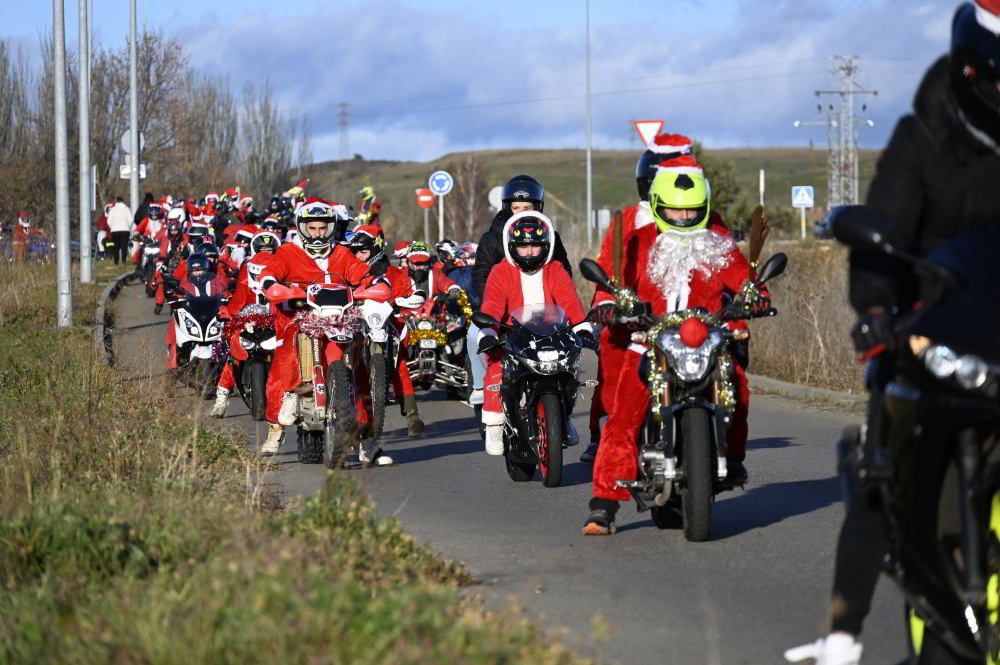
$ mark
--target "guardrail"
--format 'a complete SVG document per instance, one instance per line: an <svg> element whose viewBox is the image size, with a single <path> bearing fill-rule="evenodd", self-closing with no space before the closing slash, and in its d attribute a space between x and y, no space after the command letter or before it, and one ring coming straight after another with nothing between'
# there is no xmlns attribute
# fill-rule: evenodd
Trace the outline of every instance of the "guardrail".
<svg viewBox="0 0 1000 665"><path fill-rule="evenodd" d="M104 290L98 300L95 316L94 338L95 354L107 367L113 367L115 359L114 352L114 316L112 311L107 307L108 303L116 298L128 279L135 273L130 270L114 278Z"/></svg>

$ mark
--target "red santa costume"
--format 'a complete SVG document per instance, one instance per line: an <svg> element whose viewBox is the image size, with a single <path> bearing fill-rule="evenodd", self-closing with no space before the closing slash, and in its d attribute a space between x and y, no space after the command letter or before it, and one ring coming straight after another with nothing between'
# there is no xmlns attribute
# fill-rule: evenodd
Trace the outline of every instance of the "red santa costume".
<svg viewBox="0 0 1000 665"><path fill-rule="evenodd" d="M726 230L717 224L697 231L660 231L654 223L641 225L632 233L626 246L625 263L626 285L634 289L639 299L651 304L655 315L661 317L666 313L691 308L702 308L716 313L722 308L724 293L738 293L750 276L750 265ZM624 354L616 388L608 409L609 417L602 435L593 474L593 496L597 499L624 501L632 498L628 491L616 486L616 480L635 479L637 470L636 442L639 428L645 420L648 404L648 387L639 378L639 363L648 347L630 342ZM727 434L728 458L743 460L748 431L749 392L744 369L736 365L737 402L732 424ZM696 169L684 158L666 163L666 169ZM599 289L594 299L598 303L614 300L611 295Z"/></svg>
<svg viewBox="0 0 1000 665"><path fill-rule="evenodd" d="M571 278L560 262L552 262L555 232L553 224L547 216L535 211L525 211L514 215L505 223L502 236L505 255L505 260L496 264L489 273L480 310L504 324L511 324L513 312L526 305L557 304L563 308L574 327L590 329L590 324L585 322L586 314ZM515 262L510 250L510 230L520 220L540 220L547 230L547 253L541 267L529 272L524 270ZM488 441L491 427L503 426L504 417L499 389L502 378L502 350L494 349L487 353L487 368L484 380L484 398L482 421L487 428ZM496 336L496 331L484 328L479 337L480 342L485 336Z"/></svg>

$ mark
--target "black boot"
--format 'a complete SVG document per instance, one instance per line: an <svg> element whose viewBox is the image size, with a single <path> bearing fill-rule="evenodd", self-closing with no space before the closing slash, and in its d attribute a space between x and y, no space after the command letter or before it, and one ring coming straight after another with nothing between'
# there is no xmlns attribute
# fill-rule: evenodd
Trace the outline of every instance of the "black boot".
<svg viewBox="0 0 1000 665"><path fill-rule="evenodd" d="M748 472L741 460L733 459L727 459L727 474L725 482L734 486L742 486L748 482Z"/></svg>
<svg viewBox="0 0 1000 665"><path fill-rule="evenodd" d="M591 512L586 522L582 532L585 536L611 535L616 532L616 526L614 521L619 505L617 501L595 497L590 500L589 505Z"/></svg>
<svg viewBox="0 0 1000 665"><path fill-rule="evenodd" d="M423 422L419 417L416 400L414 395L403 395L403 408L407 421L407 433L409 438L418 438L425 432L425 426Z"/></svg>
<svg viewBox="0 0 1000 665"><path fill-rule="evenodd" d="M158 303L154 305L154 315L158 315L161 313L163 305Z"/></svg>

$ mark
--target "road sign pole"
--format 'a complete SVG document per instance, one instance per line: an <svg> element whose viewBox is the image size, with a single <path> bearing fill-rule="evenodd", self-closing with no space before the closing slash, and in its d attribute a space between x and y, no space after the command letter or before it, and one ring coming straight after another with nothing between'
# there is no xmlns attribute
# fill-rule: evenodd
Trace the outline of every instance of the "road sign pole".
<svg viewBox="0 0 1000 665"><path fill-rule="evenodd" d="M56 221L57 301L57 327L68 327L72 325L72 301L70 235L69 175L65 73L65 53L64 0L53 0L53 56L55 171L56 199L55 203Z"/></svg>
<svg viewBox="0 0 1000 665"><path fill-rule="evenodd" d="M423 211L424 215L423 230L423 234L424 242L430 243L429 211L429 208L424 208Z"/></svg>
<svg viewBox="0 0 1000 665"><path fill-rule="evenodd" d="M89 114L90 76L89 19L88 0L79 0L79 47L80 55L78 87L79 149L79 199L80 283L93 283L91 249L91 208L92 195L89 179L91 174L90 153L90 119Z"/></svg>
<svg viewBox="0 0 1000 665"><path fill-rule="evenodd" d="M130 120L130 149L129 153L130 175L130 200L131 210L134 215L139 205L139 167L141 160L139 145L137 77L137 17L136 0L130 0L130 39L129 62L129 76L130 88L129 92Z"/></svg>
<svg viewBox="0 0 1000 665"><path fill-rule="evenodd" d="M765 170L760 168L759 175L759 203L762 207L764 205L765 191Z"/></svg>
<svg viewBox="0 0 1000 665"><path fill-rule="evenodd" d="M806 208L802 207L804 208L800 208L801 218L801 239L805 240L807 235L806 226Z"/></svg>
<svg viewBox="0 0 1000 665"><path fill-rule="evenodd" d="M586 79L585 112L586 163L586 211L587 233L587 244L590 248L593 242L592 235L593 202L592 197L592 120L591 97L591 74L590 51L590 20L589 11L590 1L586 1L586 33L585 37L586 47Z"/></svg>
<svg viewBox="0 0 1000 665"><path fill-rule="evenodd" d="M439 206L438 225L438 240L439 242L444 239L444 196L439 196L438 199Z"/></svg>

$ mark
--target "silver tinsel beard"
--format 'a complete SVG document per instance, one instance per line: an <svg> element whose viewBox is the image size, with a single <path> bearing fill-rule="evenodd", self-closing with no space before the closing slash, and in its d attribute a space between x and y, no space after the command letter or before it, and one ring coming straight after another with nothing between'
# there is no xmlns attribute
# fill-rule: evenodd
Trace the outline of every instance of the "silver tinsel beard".
<svg viewBox="0 0 1000 665"><path fill-rule="evenodd" d="M647 274L651 281L659 287L665 299L669 300L683 296L685 301L690 288L690 281L696 271L706 278L726 268L731 263L730 254L737 247L731 238L723 236L709 229L702 230L682 232L669 230L660 233L649 253L647 265Z"/></svg>

